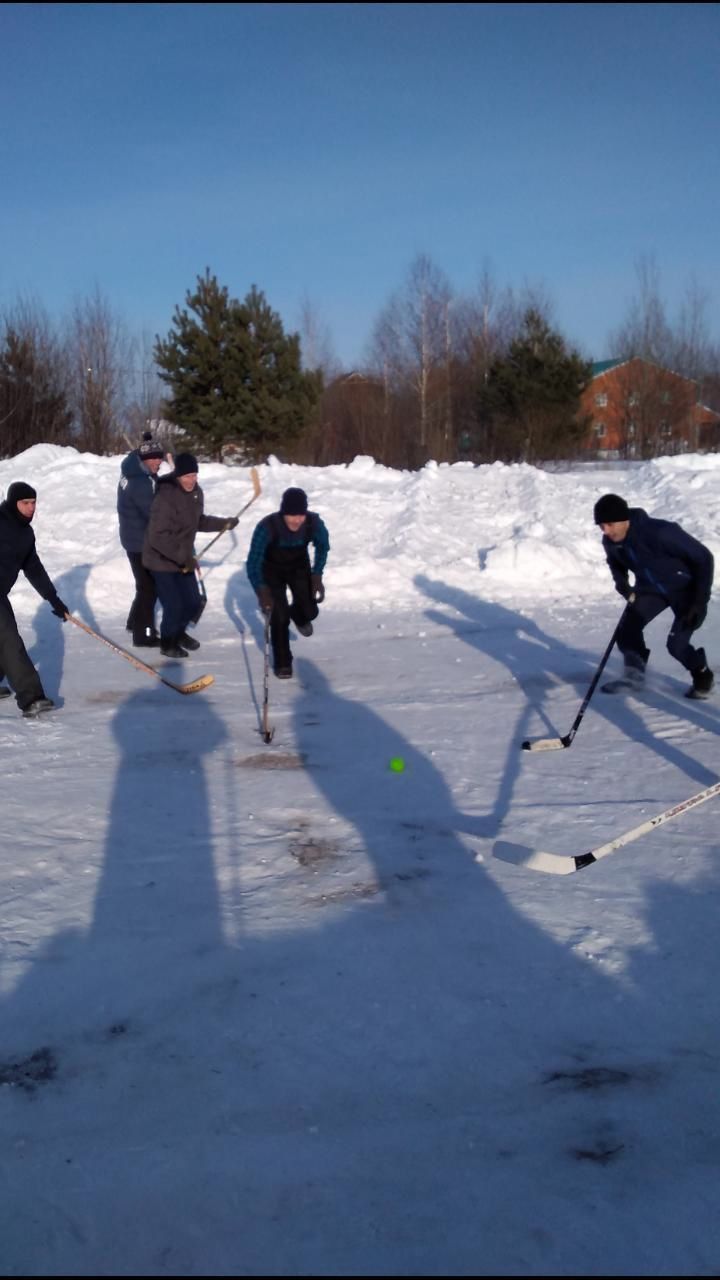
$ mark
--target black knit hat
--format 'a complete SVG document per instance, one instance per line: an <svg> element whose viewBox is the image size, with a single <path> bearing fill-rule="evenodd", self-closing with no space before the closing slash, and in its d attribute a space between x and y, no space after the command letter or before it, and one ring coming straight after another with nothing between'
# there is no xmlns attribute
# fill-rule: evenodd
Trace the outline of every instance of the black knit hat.
<svg viewBox="0 0 720 1280"><path fill-rule="evenodd" d="M594 520L597 525L627 521L629 517L629 510L627 502L621 497L615 494L606 494L597 501L594 507Z"/></svg>
<svg viewBox="0 0 720 1280"><path fill-rule="evenodd" d="M11 506L15 506L17 502L23 500L36 499L37 496L35 488L24 482L14 482L9 487L7 494L7 501Z"/></svg>
<svg viewBox="0 0 720 1280"><path fill-rule="evenodd" d="M197 474L199 470L198 462L195 456L190 453L182 453L175 456L174 463L174 475L181 476L191 474Z"/></svg>
<svg viewBox="0 0 720 1280"><path fill-rule="evenodd" d="M281 502L280 512L284 515L303 515L307 514L308 508L308 502L306 492L299 488L289 488L284 492Z"/></svg>

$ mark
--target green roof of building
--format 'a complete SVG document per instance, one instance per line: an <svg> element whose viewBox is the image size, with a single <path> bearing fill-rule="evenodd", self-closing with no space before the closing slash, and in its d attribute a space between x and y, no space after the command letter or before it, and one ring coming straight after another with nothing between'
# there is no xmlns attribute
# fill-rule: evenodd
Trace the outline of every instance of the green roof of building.
<svg viewBox="0 0 720 1280"><path fill-rule="evenodd" d="M596 377L619 365L626 362L622 357L598 362L593 362L592 366L592 377Z"/></svg>

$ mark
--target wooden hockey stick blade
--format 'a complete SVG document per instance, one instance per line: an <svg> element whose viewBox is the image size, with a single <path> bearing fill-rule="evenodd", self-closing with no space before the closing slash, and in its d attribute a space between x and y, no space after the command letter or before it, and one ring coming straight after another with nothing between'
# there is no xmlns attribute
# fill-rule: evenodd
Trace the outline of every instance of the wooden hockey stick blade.
<svg viewBox="0 0 720 1280"><path fill-rule="evenodd" d="M205 674L190 682L183 684L176 684L162 676L159 677L163 683L179 692L185 695L194 693L208 687L214 683L215 677L209 674Z"/></svg>
<svg viewBox="0 0 720 1280"><path fill-rule="evenodd" d="M720 780L714 784L642 823L612 840L581 855L567 857L551 852L535 851L523 846L504 841L497 841L493 848L493 855L500 860L530 869L560 875L565 875L584 869L660 826L720 794Z"/></svg>
<svg viewBox="0 0 720 1280"><path fill-rule="evenodd" d="M522 746L522 750L533 751L545 751L562 749L570 746L570 741L565 738L556 737L554 738L549 738L532 740L528 739L523 741Z"/></svg>
<svg viewBox="0 0 720 1280"><path fill-rule="evenodd" d="M66 618L88 634L102 642L117 654L123 657L138 669L153 676L169 687L182 694L192 694L214 683L214 675L204 675L185 684L178 684L167 679L155 668L137 658L84 623L78 618L68 613Z"/></svg>

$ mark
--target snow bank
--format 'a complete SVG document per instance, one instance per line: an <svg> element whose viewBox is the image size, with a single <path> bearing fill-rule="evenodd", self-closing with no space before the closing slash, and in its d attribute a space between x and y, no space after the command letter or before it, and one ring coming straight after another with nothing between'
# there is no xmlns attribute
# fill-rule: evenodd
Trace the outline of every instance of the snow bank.
<svg viewBox="0 0 720 1280"><path fill-rule="evenodd" d="M591 601L612 591L592 513L594 501L604 492L616 491L651 514L678 521L720 555L720 456L687 455L620 467L575 466L563 471L548 471L526 465L429 464L418 472L392 470L363 455L349 464L315 468L284 464L272 457L259 470L263 493L236 533L219 540L204 568L221 582L242 571L254 521L278 507L282 491L293 484L303 487L329 527L332 548L327 572L328 600L346 610L414 606L421 595L417 580L429 577L495 601ZM115 500L121 457L104 458L52 445L37 445L13 459L0 462L0 485L4 492L13 480L23 479L37 487L39 502L35 525L41 555L54 577L85 567L86 596L94 609L108 608L129 591L127 562L118 540ZM241 508L251 490L246 470L207 463L200 475L209 514L231 515ZM17 587L19 601L29 588Z"/></svg>

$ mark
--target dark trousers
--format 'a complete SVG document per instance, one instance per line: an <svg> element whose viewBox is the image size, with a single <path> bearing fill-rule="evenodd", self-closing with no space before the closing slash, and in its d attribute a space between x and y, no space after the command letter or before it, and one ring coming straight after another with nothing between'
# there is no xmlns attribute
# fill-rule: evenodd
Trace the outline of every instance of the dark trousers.
<svg viewBox="0 0 720 1280"><path fill-rule="evenodd" d="M628 606L618 631L617 646L629 666L644 667L651 652L646 647L643 634L643 628L667 608L673 608L673 622L667 638L667 650L687 671L694 672L706 666L705 650L695 648L690 642L692 630L683 625L682 619L691 601L685 596L673 601L655 595L638 595L632 605Z"/></svg>
<svg viewBox="0 0 720 1280"><path fill-rule="evenodd" d="M155 608L157 593L153 575L142 563L142 552L128 552L127 555L133 575L136 589L135 596L131 605L126 624L128 630L132 631L133 639L135 643L156 635L155 618Z"/></svg>
<svg viewBox="0 0 720 1280"><path fill-rule="evenodd" d="M7 678L15 693L17 703L20 709L24 709L37 699L46 697L38 674L28 655L18 629L13 610L7 597L0 594L0 681Z"/></svg>
<svg viewBox="0 0 720 1280"><path fill-rule="evenodd" d="M201 598L195 573L184 573L179 572L152 572L157 591L163 610L160 632L162 643L177 640L201 610Z"/></svg>
<svg viewBox="0 0 720 1280"><path fill-rule="evenodd" d="M266 561L263 567L264 579L273 592L273 603L270 628L274 667L287 667L293 665L289 641L289 626L291 621L297 625L303 625L317 618L319 610L312 592L310 568L306 555L302 564L279 564ZM291 595L290 603L287 596L288 588Z"/></svg>

